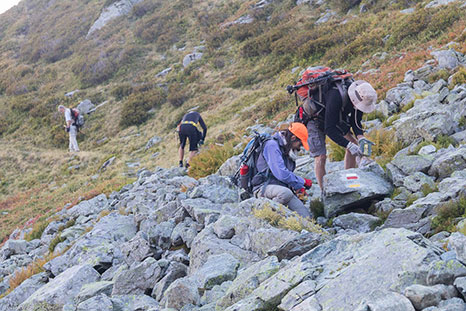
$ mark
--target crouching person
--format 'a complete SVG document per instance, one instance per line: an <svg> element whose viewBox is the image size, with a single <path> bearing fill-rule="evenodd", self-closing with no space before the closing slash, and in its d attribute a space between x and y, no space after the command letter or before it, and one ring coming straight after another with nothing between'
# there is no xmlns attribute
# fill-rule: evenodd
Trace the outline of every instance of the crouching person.
<svg viewBox="0 0 466 311"><path fill-rule="evenodd" d="M311 179L304 179L294 174L296 153L303 146L306 150L310 150L307 142L308 134L306 127L300 123L292 123L287 130L278 132L273 135L271 139L265 142L263 149L258 158L256 164L258 173L253 177L252 182L256 196L260 196L268 198L287 206L291 210L296 212L303 217L311 217L311 213L297 196L296 193L305 193L305 188L308 189L313 185Z"/></svg>

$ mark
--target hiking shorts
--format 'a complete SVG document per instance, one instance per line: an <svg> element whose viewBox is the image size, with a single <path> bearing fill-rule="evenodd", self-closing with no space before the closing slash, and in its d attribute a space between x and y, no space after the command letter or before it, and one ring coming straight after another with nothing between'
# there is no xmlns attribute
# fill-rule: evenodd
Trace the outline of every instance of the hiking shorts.
<svg viewBox="0 0 466 311"><path fill-rule="evenodd" d="M314 120L312 120L307 123L309 149L311 157L315 157L323 155L326 155L326 147L325 138L326 136L324 132L320 129L318 125L318 121Z"/></svg>
<svg viewBox="0 0 466 311"><path fill-rule="evenodd" d="M187 138L189 138L190 148L189 146L189 151L197 151L198 149L198 144L201 139L202 134L198 131L196 127L190 124L181 124L179 134L180 143L180 147L184 149L185 147Z"/></svg>

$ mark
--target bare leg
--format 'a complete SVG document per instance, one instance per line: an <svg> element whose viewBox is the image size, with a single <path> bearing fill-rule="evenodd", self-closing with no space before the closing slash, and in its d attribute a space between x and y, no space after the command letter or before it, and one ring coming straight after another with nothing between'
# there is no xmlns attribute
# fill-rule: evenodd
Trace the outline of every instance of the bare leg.
<svg viewBox="0 0 466 311"><path fill-rule="evenodd" d="M182 162L184 157L184 148L180 147L179 150L179 156L180 162Z"/></svg>
<svg viewBox="0 0 466 311"><path fill-rule="evenodd" d="M198 151L190 151L188 158L188 161L186 162L190 163L192 158L196 155Z"/></svg>
<svg viewBox="0 0 466 311"><path fill-rule="evenodd" d="M322 155L315 157L315 173L319 186L323 191L323 177L326 173L325 164L326 166L326 155Z"/></svg>
<svg viewBox="0 0 466 311"><path fill-rule="evenodd" d="M354 168L356 167L356 156L352 155L348 150L346 150L344 160L344 167L345 169ZM355 143L357 146L358 142L357 139L350 133L349 133L344 136L344 137L351 142Z"/></svg>

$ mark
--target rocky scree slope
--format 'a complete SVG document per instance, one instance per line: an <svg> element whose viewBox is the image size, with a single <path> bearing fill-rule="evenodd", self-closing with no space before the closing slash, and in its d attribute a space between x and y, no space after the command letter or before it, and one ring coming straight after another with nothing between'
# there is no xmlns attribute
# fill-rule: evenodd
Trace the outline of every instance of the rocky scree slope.
<svg viewBox="0 0 466 311"><path fill-rule="evenodd" d="M466 84L457 85L451 90L447 88L447 81L440 80L432 84L426 81L426 72L435 72L444 66L442 55L450 55L457 60L456 67L465 65L464 56L449 49L432 54L437 59L427 63L424 67L406 74L405 82L388 92L386 99L377 108L388 115L395 113L412 99L414 104L412 108L403 112L391 126L397 131L398 138L407 144L386 167L386 172L376 163L361 169L342 170L342 162L329 163L324 202L325 217L319 217L318 222L326 225L323 230L296 232L275 227L253 216L253 211L268 208L279 210L285 209L268 199L250 199L239 203L237 189L228 178L237 164L237 158L230 159L221 167L218 174L195 180L178 168L140 171L137 181L108 196L100 195L59 212L51 218L40 239L30 241L22 240L28 229L15 231L0 250L0 293L5 293L16 272L43 257L52 249L59 255L44 265L44 271L28 278L0 300L0 310L132 310L197 311L324 310L414 310L433 311L466 310L466 238L461 232L433 234L432 222L440 205L466 195L466 149L464 137L465 125L459 121L466 116ZM457 141L455 145L440 149L428 144L415 153L417 144L441 134L449 135ZM305 155L298 160L298 173L313 177L311 159ZM374 208L389 215L384 223L376 216L367 213L373 200L378 201ZM421 190L422 184L437 184L437 190L425 196ZM358 176L361 187L350 187L346 178L349 174ZM400 194L392 198L388 198L395 187ZM376 130L382 122L370 121ZM465 222L457 219L459 232ZM416 198L410 206L407 201L410 197ZM311 197L318 197L316 186ZM435 122L444 117L444 125ZM412 130L405 132L408 123Z"/></svg>

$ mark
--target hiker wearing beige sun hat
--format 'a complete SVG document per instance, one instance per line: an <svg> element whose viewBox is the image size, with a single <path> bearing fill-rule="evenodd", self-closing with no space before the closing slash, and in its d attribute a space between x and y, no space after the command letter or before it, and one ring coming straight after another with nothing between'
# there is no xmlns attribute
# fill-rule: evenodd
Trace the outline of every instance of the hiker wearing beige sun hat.
<svg viewBox="0 0 466 311"><path fill-rule="evenodd" d="M307 126L309 137L310 156L315 158L315 170L316 178L321 189L323 190L323 177L326 173L325 167L326 163L326 144L325 140L326 136L339 145L346 149L345 153L344 164L345 169L356 167L357 161L363 157L360 145L364 143L371 143L365 138L361 123L363 113L369 113L374 111L377 98L377 94L373 87L367 82L362 80L357 80L350 84L347 91L342 94L335 85L329 85L327 90L323 95L323 99L325 107L322 113L308 121Z"/></svg>
<svg viewBox="0 0 466 311"><path fill-rule="evenodd" d="M375 110L375 103L377 100L377 93L369 83L363 80L354 81L349 87L348 92L349 98L356 109L361 111L364 113L369 113Z"/></svg>

